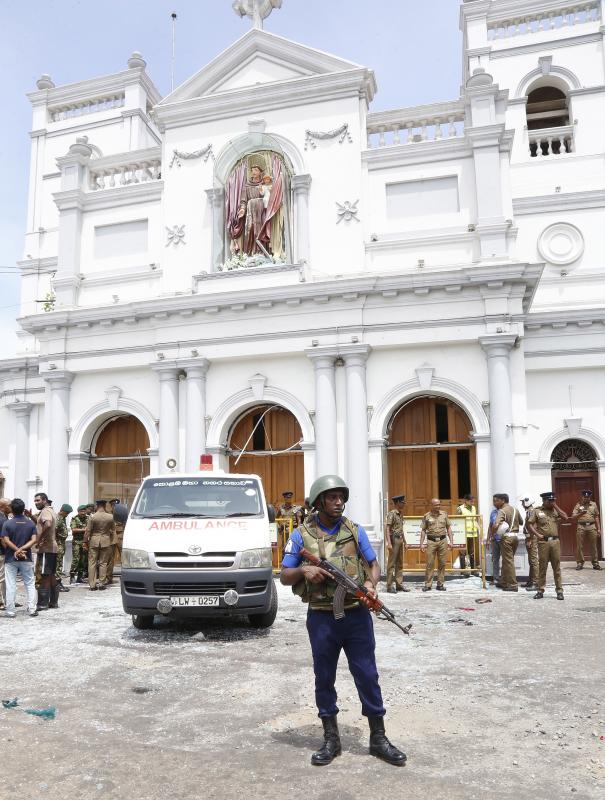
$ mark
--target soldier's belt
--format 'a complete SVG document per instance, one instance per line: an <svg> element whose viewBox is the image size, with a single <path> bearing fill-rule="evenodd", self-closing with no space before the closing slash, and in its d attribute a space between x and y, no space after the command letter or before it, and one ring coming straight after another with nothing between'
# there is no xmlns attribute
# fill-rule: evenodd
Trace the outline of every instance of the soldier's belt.
<svg viewBox="0 0 605 800"><path fill-rule="evenodd" d="M441 541L446 538L446 537L445 533L444 535L427 535L427 539L431 541Z"/></svg>
<svg viewBox="0 0 605 800"><path fill-rule="evenodd" d="M392 538L401 538L403 537L403 533L393 533L391 534Z"/></svg>
<svg viewBox="0 0 605 800"><path fill-rule="evenodd" d="M543 539L543 541L555 541L559 539L559 537L557 536L544 536Z"/></svg>
<svg viewBox="0 0 605 800"><path fill-rule="evenodd" d="M596 526L595 522L591 520L585 521L579 520L578 523L579 525L586 526L591 526L596 527Z"/></svg>

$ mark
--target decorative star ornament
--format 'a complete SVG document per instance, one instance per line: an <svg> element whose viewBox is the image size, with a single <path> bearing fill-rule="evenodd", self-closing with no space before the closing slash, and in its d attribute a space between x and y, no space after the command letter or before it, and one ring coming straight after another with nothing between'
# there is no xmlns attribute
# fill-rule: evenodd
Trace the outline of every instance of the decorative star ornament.
<svg viewBox="0 0 605 800"><path fill-rule="evenodd" d="M177 246L181 243L186 244L185 239L185 230L184 232L185 224L181 225L174 225L172 228L166 227L167 239L166 246L173 245Z"/></svg>
<svg viewBox="0 0 605 800"><path fill-rule="evenodd" d="M355 202L346 201L343 203L336 202L337 208L337 224L344 220L344 221L348 222L354 219L360 222L358 215L359 211L357 207L360 200L353 201Z"/></svg>

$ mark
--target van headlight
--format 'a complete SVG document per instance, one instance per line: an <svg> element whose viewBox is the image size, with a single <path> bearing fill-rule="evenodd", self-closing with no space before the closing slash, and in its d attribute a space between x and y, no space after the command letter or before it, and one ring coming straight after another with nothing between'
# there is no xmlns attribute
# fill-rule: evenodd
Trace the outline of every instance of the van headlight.
<svg viewBox="0 0 605 800"><path fill-rule="evenodd" d="M149 556L147 551L136 549L130 549L122 548L121 563L124 568L132 569L145 568L149 568L150 566Z"/></svg>
<svg viewBox="0 0 605 800"><path fill-rule="evenodd" d="M252 549L241 552L240 563L240 568L255 568L270 567L272 564L272 553L271 548L263 548L259 549Z"/></svg>

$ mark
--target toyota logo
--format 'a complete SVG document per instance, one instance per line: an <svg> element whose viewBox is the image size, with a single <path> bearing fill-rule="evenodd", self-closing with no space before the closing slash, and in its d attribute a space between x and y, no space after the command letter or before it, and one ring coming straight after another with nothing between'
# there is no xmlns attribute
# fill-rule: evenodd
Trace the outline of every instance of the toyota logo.
<svg viewBox="0 0 605 800"><path fill-rule="evenodd" d="M188 548L188 552L192 555L199 555L202 551L202 547L198 545L192 545Z"/></svg>

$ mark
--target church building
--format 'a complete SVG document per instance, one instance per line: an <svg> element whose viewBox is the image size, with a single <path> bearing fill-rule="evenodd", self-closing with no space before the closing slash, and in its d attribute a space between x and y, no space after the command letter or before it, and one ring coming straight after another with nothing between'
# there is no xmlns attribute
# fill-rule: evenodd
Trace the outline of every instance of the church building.
<svg viewBox="0 0 605 800"><path fill-rule="evenodd" d="M198 470L201 454L212 454L216 468L261 474L269 502L290 488L300 504L316 475L336 472L350 483L349 516L366 526L374 543L381 547L385 514L393 494L407 494L407 514L423 514L435 496L453 513L465 493L477 496L480 513L489 516L493 492L507 492L513 501L555 488L561 507L570 512L581 488L591 488L597 501L605 494L605 136L605 0L461 0L460 15L463 52L460 96L446 102L372 112L378 76L368 67L264 31L258 13L247 33L164 98L156 89L140 52L110 74L59 87L45 74L29 96L33 112L29 192L22 278L22 304L41 299L36 313L19 316L19 353L0 362L0 463L6 496L22 496L30 505L37 490L75 506L96 496L131 500L143 476L165 472L171 458L180 470ZM574 556L575 528L563 533L563 556Z"/></svg>

